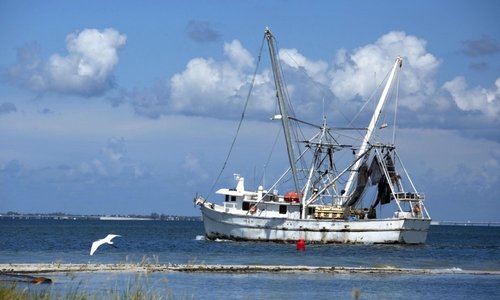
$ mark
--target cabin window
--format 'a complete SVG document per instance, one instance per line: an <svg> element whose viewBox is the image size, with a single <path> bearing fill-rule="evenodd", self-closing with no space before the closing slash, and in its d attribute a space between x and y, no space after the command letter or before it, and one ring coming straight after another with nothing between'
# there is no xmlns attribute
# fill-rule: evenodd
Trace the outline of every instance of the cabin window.
<svg viewBox="0 0 500 300"><path fill-rule="evenodd" d="M308 215L314 215L315 209L314 207L308 207Z"/></svg>
<svg viewBox="0 0 500 300"><path fill-rule="evenodd" d="M225 202L230 202L228 201L235 202L236 200L236 196L225 195Z"/></svg>
<svg viewBox="0 0 500 300"><path fill-rule="evenodd" d="M248 211L250 206L250 203L248 202L243 202L242 205L242 210Z"/></svg>
<svg viewBox="0 0 500 300"><path fill-rule="evenodd" d="M285 205L280 205L279 208L279 213L282 214L286 214L287 212L287 206Z"/></svg>

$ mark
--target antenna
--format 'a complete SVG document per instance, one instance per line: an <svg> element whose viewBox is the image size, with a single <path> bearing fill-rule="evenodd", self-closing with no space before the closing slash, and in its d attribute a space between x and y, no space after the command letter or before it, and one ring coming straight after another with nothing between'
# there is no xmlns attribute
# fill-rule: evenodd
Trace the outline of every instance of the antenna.
<svg viewBox="0 0 500 300"><path fill-rule="evenodd" d="M322 101L322 106L323 112L322 110L323 114L323 119L326 119L325 104L325 100L323 96Z"/></svg>

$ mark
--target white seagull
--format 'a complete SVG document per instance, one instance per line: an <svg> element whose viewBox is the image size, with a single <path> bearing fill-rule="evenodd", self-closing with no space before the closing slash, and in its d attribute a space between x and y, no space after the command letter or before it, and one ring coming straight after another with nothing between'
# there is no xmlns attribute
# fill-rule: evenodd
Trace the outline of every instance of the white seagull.
<svg viewBox="0 0 500 300"><path fill-rule="evenodd" d="M107 244L112 245L115 247L117 247L113 245L113 243L111 240L116 237L121 237L120 235L110 234L108 234L104 239L100 239L96 241L93 242L91 247L90 254L91 255L95 254L94 253L100 245L107 243Z"/></svg>

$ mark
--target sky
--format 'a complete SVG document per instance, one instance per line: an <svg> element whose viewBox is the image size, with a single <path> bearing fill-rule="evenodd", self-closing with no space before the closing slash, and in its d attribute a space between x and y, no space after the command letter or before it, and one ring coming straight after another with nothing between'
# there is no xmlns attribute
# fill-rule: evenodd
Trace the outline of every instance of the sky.
<svg viewBox="0 0 500 300"><path fill-rule="evenodd" d="M234 172L246 176L248 188L256 186L269 152L263 145L272 143L277 128L269 119L275 111L273 84L266 48L259 57L265 26L271 29L276 39L290 97L297 111L310 121L324 113L332 124L339 124L360 109L362 101L370 96L398 56L404 59L400 85L398 148L417 188L426 195L426 206L434 220L500 222L500 8L500 2L492 0L373 1L102 1L17 1L2 0L0 6L0 212L41 213L61 212L79 214L143 214L200 215L192 201L196 193L210 196L215 181L223 165L238 124L254 72L256 76L249 108L233 153L216 187L232 187ZM265 179L282 170L268 168L265 172Z"/></svg>

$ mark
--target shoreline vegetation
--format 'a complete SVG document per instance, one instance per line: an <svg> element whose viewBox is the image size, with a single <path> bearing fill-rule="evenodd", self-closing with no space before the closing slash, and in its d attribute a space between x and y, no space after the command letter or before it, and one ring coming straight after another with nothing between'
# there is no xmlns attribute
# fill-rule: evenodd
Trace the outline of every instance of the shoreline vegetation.
<svg viewBox="0 0 500 300"><path fill-rule="evenodd" d="M355 267L333 266L313 266L271 265L227 265L215 264L211 265L205 264L145 264L141 263L137 264L129 263L103 264L37 263L18 263L14 264L0 264L0 277L16 274L39 274L73 272L140 272L144 273L155 272L184 272L193 273L197 272L216 273L340 273L377 274L407 274L411 275L434 274L443 274L484 275L500 275L500 271L488 270L463 270L459 268L426 269L422 268L401 268L388 266L374 267Z"/></svg>

